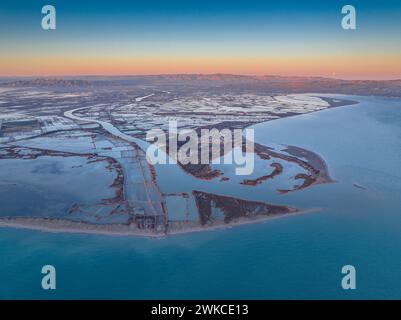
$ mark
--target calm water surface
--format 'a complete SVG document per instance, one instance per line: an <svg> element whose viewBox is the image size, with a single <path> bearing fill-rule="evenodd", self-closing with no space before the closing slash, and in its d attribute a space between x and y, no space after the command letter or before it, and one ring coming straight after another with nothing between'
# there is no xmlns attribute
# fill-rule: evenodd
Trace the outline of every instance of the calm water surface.
<svg viewBox="0 0 401 320"><path fill-rule="evenodd" d="M152 239L71 234L56 234L22 230L0 229L0 298L122 298L126 299L167 298L259 298L263 299L356 298L401 298L401 101L366 97L346 97L361 101L359 105L333 109L256 125L255 140L261 143L291 144L309 149L322 155L327 161L331 173L337 183L319 186L283 196L264 186L236 191L242 197L292 205L303 208L322 208L318 212L223 230L181 235L158 240ZM41 266L52 263L57 269L57 290L52 292L41 291ZM352 263L357 269L357 290L352 292L341 290L341 266ZM163 169L159 174L161 187L165 187L174 172ZM222 187L216 183L213 191L235 191L233 186ZM185 182L178 178L177 187Z"/></svg>

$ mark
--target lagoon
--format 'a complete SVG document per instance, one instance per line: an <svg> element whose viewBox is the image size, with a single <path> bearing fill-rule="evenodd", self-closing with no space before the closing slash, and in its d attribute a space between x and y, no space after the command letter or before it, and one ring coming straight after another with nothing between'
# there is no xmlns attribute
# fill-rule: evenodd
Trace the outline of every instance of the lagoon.
<svg viewBox="0 0 401 320"><path fill-rule="evenodd" d="M212 184L212 190L221 193L234 191L248 199L262 199L274 203L282 203L302 208L320 208L317 212L226 229L179 235L158 239L77 234L61 234L11 229L0 229L0 298L23 298L77 299L81 298L120 299L322 299L330 298L341 299L365 298L370 299L401 299L401 169L401 100L370 97L338 96L361 102L357 105L330 109L310 114L270 121L255 126L255 141L261 143L287 144L306 148L321 155L327 162L330 172L336 183L320 185L285 195L278 194L265 185L239 189L233 185ZM43 291L40 286L41 268L45 263L56 266L58 289L53 292ZM357 272L357 291L344 291L341 287L341 267L347 264L355 265ZM169 186L175 173L169 167L157 169L161 188ZM183 177L174 185L178 191L186 185Z"/></svg>

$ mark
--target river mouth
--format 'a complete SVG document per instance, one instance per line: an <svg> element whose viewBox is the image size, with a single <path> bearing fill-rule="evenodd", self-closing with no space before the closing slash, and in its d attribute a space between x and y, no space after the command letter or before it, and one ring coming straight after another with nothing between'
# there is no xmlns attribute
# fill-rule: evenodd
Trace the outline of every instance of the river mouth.
<svg viewBox="0 0 401 320"><path fill-rule="evenodd" d="M215 158L211 165L166 165L148 165L145 156L149 143L129 134L123 132L114 124L86 115L93 113L93 108L104 108L100 106L75 108L65 111L64 116L87 129L80 131L70 122L62 123L72 130L66 140L62 132L50 133L45 137L35 138L17 143L21 147L35 147L45 153L70 151L79 154L95 154L112 159L116 164L117 175L108 190L115 189L115 196L110 199L102 198L97 204L100 208L84 209L84 204L78 201L68 204L68 215L57 215L43 213L40 217L28 214L25 222L23 217L11 213L3 223L10 225L15 217L15 225L26 226L33 222L36 229L39 222L31 219L41 219L46 229L54 228L60 231L63 220L67 226L72 221L83 223L82 231L92 232L96 229L102 233L116 233L119 227L122 234L129 232L134 235L162 235L189 232L195 230L242 224L247 220L252 221L302 212L311 207L296 207L292 205L286 205L284 199L278 198L271 203L269 195L274 194L282 196L314 186L333 182L324 159L311 151L294 146L254 144L252 155L254 159L252 174L242 177L237 175L235 165L224 164L223 158L229 155L219 142L217 146L220 150L220 162ZM288 97L282 96L276 100L287 103L293 99L298 103L304 99L309 103L317 103L317 110L326 105L338 106L351 103L347 100L322 99L305 95ZM231 122L223 122L218 125L220 129L244 128L251 123L240 121L235 123ZM154 96L154 94L135 99L139 103ZM88 222L103 225L100 229L89 227ZM214 148L215 139L211 141L210 150ZM252 189L263 189L264 195ZM77 229L78 225L64 229ZM232 153L245 151L233 149ZM283 113L284 118L293 114ZM87 218L87 210L92 210ZM247 140L242 148L248 145ZM203 126L196 130L204 130ZM161 151L169 153L168 149Z"/></svg>
<svg viewBox="0 0 401 320"><path fill-rule="evenodd" d="M319 190L326 185L337 181L330 176L331 165L326 163L325 152L321 152L318 145L314 143L306 148L302 147L303 143L296 143L283 139L281 128L277 136L266 134L265 129L274 128L275 124L298 118L320 117L315 113L294 117L287 117L272 121L262 122L251 127L257 131L253 151L255 159L253 173L244 178L235 174L235 165L225 165L223 159L227 154L222 154L220 160L207 166L166 164L149 165L146 161L146 151L149 143L121 131L113 124L100 120L85 117L84 114L92 107L82 107L64 112L66 117L79 123L94 123L101 127L79 131L71 131L68 142L64 141L64 133L58 133L20 143L21 147L31 147L42 143L41 150L60 148L83 154L96 154L113 160L118 165L113 182L103 188L104 192L114 193L114 197L101 197L93 204L100 207L85 207L84 201L67 201L63 209L52 207L38 216L28 214L24 217L14 213L22 210L7 210L6 219L3 223L10 226L15 218L15 225L27 227L31 222L36 229L42 220L45 229L66 230L73 231L80 228L79 224L72 226L69 221L83 223L81 232L94 233L127 234L143 236L161 236L241 224L247 221L263 220L308 211L315 208L324 208L330 205L304 196L311 188ZM332 96L322 99L334 107L352 108L357 97ZM367 186L357 180L351 184L356 189L367 191ZM34 168L38 172L52 169L39 164ZM231 128L231 122L222 122L220 128ZM336 109L330 108L320 113L336 113ZM247 127L249 123L237 122L234 127L240 126ZM56 215L47 212L65 212L69 213ZM102 225L93 227L87 223ZM83 167L80 164L71 168ZM161 151L169 153L168 148ZM305 129L298 129L304 134ZM299 198L303 201L292 201ZM148 94L145 99L153 96ZM35 221L31 219L46 219ZM223 148L219 142L218 147Z"/></svg>
<svg viewBox="0 0 401 320"><path fill-rule="evenodd" d="M401 209L398 196L401 192L401 181L399 173L401 124L400 100L370 97L338 97L361 101L359 105L346 106L262 123L255 125L255 142L281 152L289 146L295 146L317 154L324 160L334 183L317 184L299 191L279 194L280 175L260 182L257 177L273 174L276 168L271 167L278 159L260 161L260 171L250 178L256 186L241 185L244 179L232 177L229 181L196 179L178 166L154 166L157 182L162 192L180 193L202 192L196 197L205 196L203 216L208 220L209 212L218 218L213 226L202 227L199 223L191 229L188 225L182 226L182 222L200 221L194 196L187 202L192 214L185 217L186 201L184 197L167 197L169 208L175 208L169 235L161 233L133 230L126 225L106 224L85 223L77 221L59 224L60 220L47 219L2 221L0 231L2 237L3 275L16 268L29 274L31 266L20 262L36 257L36 252L59 265L65 265L76 274L84 275L90 280L94 273L121 279L125 293L122 297L152 298L156 297L198 297L203 294L231 298L292 298L306 299L319 297L339 299L347 297L338 285L342 265L351 263L364 268L357 269L367 285L359 288L355 296L365 298L399 297L399 287L394 285L399 277L400 264L397 258L401 248ZM221 205L226 196L256 202L263 202L299 209L299 212L258 219L239 220L237 224L225 224ZM88 145L94 144L102 157L111 152L114 146L99 136L106 135L100 128L90 127L98 137L92 138L92 133L71 131L68 143L56 134L29 140L37 146L27 145L21 147L68 147L68 152L85 153ZM81 283L81 277L70 288L78 288L92 297L101 297L99 286L94 290ZM35 172L41 175L57 174L62 169L57 165L40 165ZM294 172L290 173L292 166L283 162L283 166L288 178L297 174L300 167L294 164ZM117 173L113 172L106 184L110 196L116 196L110 187ZM178 291L160 291L160 282ZM151 276L156 274L163 275L150 283L143 275ZM224 176L230 176L230 169L220 166ZM92 189L93 177L87 181L87 189ZM311 290L299 291L300 282ZM0 190L5 190L4 182L11 183L1 179ZM323 276L316 282L316 271ZM102 163L90 163L87 168L98 165ZM37 279L36 270L31 278ZM120 274L114 274L117 267Z"/></svg>

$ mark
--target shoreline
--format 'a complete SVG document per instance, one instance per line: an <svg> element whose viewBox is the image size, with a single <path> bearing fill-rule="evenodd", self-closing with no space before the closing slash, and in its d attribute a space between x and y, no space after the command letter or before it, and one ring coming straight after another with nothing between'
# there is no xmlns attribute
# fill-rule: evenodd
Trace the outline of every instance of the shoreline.
<svg viewBox="0 0 401 320"><path fill-rule="evenodd" d="M239 129L244 130L263 123L267 123L271 121L307 114L309 114L330 109L356 105L360 103L359 101L340 98L323 97L316 94L308 93L304 93L307 95L319 98L329 104L327 108L320 110L304 113L289 113L283 114L277 119L273 119L257 121L224 121L212 126L203 126L195 129L199 136L201 129L208 129L217 128L218 130L229 129ZM188 174L198 179L209 181L221 177L221 171L212 170L210 164L200 165L195 166L190 164L185 165L178 163L179 166ZM319 181L315 181L313 184L330 183L335 182L328 174L327 166L324 164L324 177L319 177ZM256 145L264 149L269 149L269 147L255 142L255 152L256 150ZM301 148L294 146L287 146L288 150L295 149L301 150ZM222 154L224 146L220 144L220 154ZM280 155L277 152L269 151L272 154ZM168 154L168 148L162 150ZM307 150L303 151L308 151L312 154L314 152ZM299 159L294 162L300 163ZM296 190L287 190L291 192ZM288 154L291 158L291 153ZM258 180L263 177L259 177ZM321 159L325 162L323 158Z"/></svg>
<svg viewBox="0 0 401 320"><path fill-rule="evenodd" d="M8 228L15 229L36 231L50 233L81 234L94 235L134 237L142 238L157 239L180 235L209 231L215 231L228 229L279 219L310 213L318 212L322 210L321 208L309 208L286 214L281 214L238 219L234 222L228 223L221 221L216 222L206 227L202 226L195 222L191 222L181 230L182 225L174 228L169 227L167 233L161 232L148 231L130 227L129 225L115 224L109 224L99 225L73 221L69 220L40 218L0 218L0 229ZM177 224L184 224L189 222L178 222Z"/></svg>
<svg viewBox="0 0 401 320"><path fill-rule="evenodd" d="M22 217L10 217L0 218L0 228L10 227L11 228L35 230L44 232L61 233L74 233L89 234L142 237L153 238L163 238L171 235L184 234L195 232L202 232L211 230L232 228L240 225L251 224L263 221L315 211L315 209L298 210L291 212L263 215L250 217L238 217L228 223L221 221L212 221L208 225L204 226L197 221L173 221L168 223L163 231L140 229L135 225L113 224L95 224L77 221L48 218ZM328 174L327 166L323 158L321 159L324 163L323 173L327 173L327 176L318 174L317 178L323 179L324 181L317 179L301 188L302 189L314 184L333 182ZM330 99L330 102L326 100L330 105L329 108L352 105L358 104L360 102L342 99ZM297 147L287 146L288 154L286 157L290 158L300 152ZM244 128L254 125L256 123L243 123ZM71 113L82 108L70 110ZM283 118L296 115L290 115L286 114ZM185 173L192 174L183 168ZM336 101L337 105L332 105L333 101ZM261 122L268 122L274 120L269 120ZM269 153L276 153L269 150ZM289 192L292 190L285 190L284 191ZM305 183L309 180L305 179Z"/></svg>

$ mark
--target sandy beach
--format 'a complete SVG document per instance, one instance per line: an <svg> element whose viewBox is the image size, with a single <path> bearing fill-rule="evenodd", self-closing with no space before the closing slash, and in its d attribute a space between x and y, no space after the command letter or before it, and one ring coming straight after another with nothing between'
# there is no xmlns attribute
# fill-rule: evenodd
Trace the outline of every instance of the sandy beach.
<svg viewBox="0 0 401 320"><path fill-rule="evenodd" d="M221 221L216 221L206 226L202 226L197 222L174 222L170 223L167 232L158 232L154 230L145 230L139 229L134 225L112 224L99 225L58 219L34 218L21 218L23 217L12 218L8 217L4 218L0 218L0 228L9 228L33 230L54 233L66 233L87 234L117 236L132 236L137 237L160 238L176 235L197 232L201 232L225 229L233 228L239 226L262 222L266 222L277 219L304 214L317 212L321 210L320 208L311 208L287 214L254 217L250 219L245 218L241 218L228 224Z"/></svg>

